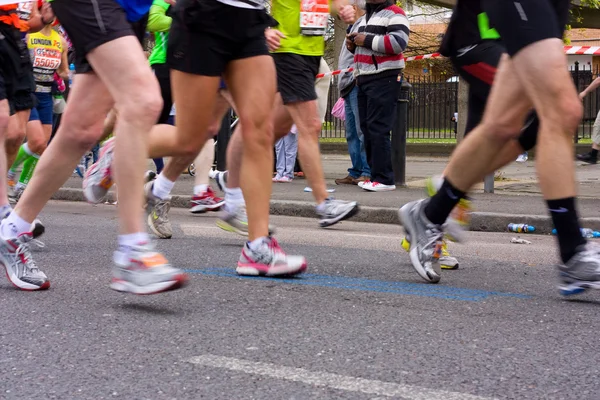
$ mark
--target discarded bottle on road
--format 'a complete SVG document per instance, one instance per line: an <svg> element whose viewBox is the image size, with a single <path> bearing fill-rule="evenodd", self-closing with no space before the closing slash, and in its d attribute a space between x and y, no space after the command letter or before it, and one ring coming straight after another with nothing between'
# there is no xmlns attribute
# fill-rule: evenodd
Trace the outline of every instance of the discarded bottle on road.
<svg viewBox="0 0 600 400"><path fill-rule="evenodd" d="M588 238L600 238L600 232L596 231L591 230L593 229L585 228L581 228L580 230L583 237ZM552 232L553 235L556 235L557 232L556 229L553 229Z"/></svg>
<svg viewBox="0 0 600 400"><path fill-rule="evenodd" d="M535 227L525 224L516 224L512 223L508 225L508 231L520 233L531 233L535 231Z"/></svg>

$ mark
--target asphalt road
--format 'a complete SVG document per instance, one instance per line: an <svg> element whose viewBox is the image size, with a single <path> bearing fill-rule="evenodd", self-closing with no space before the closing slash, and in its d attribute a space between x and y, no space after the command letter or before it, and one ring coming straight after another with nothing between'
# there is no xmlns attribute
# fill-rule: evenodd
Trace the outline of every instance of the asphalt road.
<svg viewBox="0 0 600 400"><path fill-rule="evenodd" d="M53 282L50 291L30 293L17 291L5 280L0 280L0 399L385 399L597 399L600 393L598 344L600 293L592 291L568 302L560 298L556 286L554 238L528 235L531 245L509 244L512 234L469 233L470 243L449 247L462 263L458 271L445 271L440 285L423 283L400 248L401 227L347 222L328 230L319 229L315 219L274 218L280 242L287 252L307 255L310 272L299 279L284 280L235 277L233 270L244 238L218 230L214 215L191 216L184 210L172 210L176 237L158 243L173 264L190 271L191 285L181 290L156 296L140 297L112 292L108 287L112 251L115 245L116 217L114 206L93 207L82 203L52 203L41 216L48 227L44 248L35 250L35 258Z"/></svg>

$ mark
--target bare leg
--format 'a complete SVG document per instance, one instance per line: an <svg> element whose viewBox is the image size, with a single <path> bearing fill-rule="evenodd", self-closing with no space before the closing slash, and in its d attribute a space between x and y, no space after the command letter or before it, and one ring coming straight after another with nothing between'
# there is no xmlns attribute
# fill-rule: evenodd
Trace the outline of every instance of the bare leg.
<svg viewBox="0 0 600 400"><path fill-rule="evenodd" d="M6 157L7 157L5 152L0 152L0 208L3 208L9 205L7 194L6 176L7 170L7 164ZM4 144L7 133L9 122L9 105L7 100L0 100L0 146Z"/></svg>
<svg viewBox="0 0 600 400"><path fill-rule="evenodd" d="M105 116L113 105L113 101L105 86L94 73L77 75L78 85L74 85L58 131L41 158L30 182L14 210L21 218L30 223L36 218L50 198L72 174L74 168L81 157L100 137ZM90 91L95 96L89 96Z"/></svg>
<svg viewBox="0 0 600 400"><path fill-rule="evenodd" d="M228 65L225 77L233 98L239 110L240 121L242 125L240 133L243 140L243 147L241 175L241 187L247 203L248 225L248 235L250 241L269 235L269 215L271 188L271 174L273 163L273 128L270 116L270 108L265 106L273 103L276 90L275 69L272 58L268 56L262 56L234 61Z"/></svg>
<svg viewBox="0 0 600 400"><path fill-rule="evenodd" d="M18 151L26 136L26 127L30 114L30 110L25 110L23 111L19 111L9 118L8 129L5 144L7 164L9 166L13 164L17 155Z"/></svg>

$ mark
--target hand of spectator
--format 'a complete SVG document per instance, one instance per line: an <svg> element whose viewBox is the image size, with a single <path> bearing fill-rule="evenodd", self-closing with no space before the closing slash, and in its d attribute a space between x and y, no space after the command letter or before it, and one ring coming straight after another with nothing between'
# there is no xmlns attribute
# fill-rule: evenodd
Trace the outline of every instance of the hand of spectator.
<svg viewBox="0 0 600 400"><path fill-rule="evenodd" d="M356 18L356 12L355 8L349 5L345 5L338 10L338 14L339 16L344 22L348 24L352 24L355 22Z"/></svg>
<svg viewBox="0 0 600 400"><path fill-rule="evenodd" d="M583 101L587 94L584 90L583 93L582 91L579 95L580 100L582 100Z"/></svg>
<svg viewBox="0 0 600 400"><path fill-rule="evenodd" d="M268 47L270 51L272 51L277 50L280 46L280 40L281 38L285 38L285 35L281 32L280 31L275 29L270 28L265 31L265 36Z"/></svg>
<svg viewBox="0 0 600 400"><path fill-rule="evenodd" d="M366 34L362 33L355 33L357 32L350 34L350 36L355 46L364 46L365 38L366 38Z"/></svg>
<svg viewBox="0 0 600 400"><path fill-rule="evenodd" d="M356 48L356 46L354 42L354 34L350 34L352 35L346 35L346 48L352 53L354 53Z"/></svg>

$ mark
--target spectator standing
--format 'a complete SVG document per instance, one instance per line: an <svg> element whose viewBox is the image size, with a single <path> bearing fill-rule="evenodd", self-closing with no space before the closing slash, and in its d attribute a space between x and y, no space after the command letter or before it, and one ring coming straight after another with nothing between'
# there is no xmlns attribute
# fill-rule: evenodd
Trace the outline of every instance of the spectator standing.
<svg viewBox="0 0 600 400"><path fill-rule="evenodd" d="M585 162L591 164L596 164L598 159L598 150L600 150L600 111L599 111L593 126L592 133L592 147L591 151L587 153L579 154L576 156L577 160ZM585 89L579 94L580 99L582 100L591 92L595 91L600 85L600 77L598 77Z"/></svg>
<svg viewBox="0 0 600 400"><path fill-rule="evenodd" d="M352 184L357 185L358 183L370 180L371 174L370 168L367 160L364 141L364 137L360 125L360 120L358 106L358 89L353 72L346 72L340 76L338 84L340 95L344 100L345 114L345 128L347 144L352 166L348 170L348 174L345 178L337 179L334 182L339 185L344 184ZM359 26L364 23L364 10L366 6L364 0L357 0L353 6L356 10L357 20L354 24L348 27L348 35L358 31ZM344 46L341 50L338 63L339 69L347 69L354 66L354 55Z"/></svg>
<svg viewBox="0 0 600 400"><path fill-rule="evenodd" d="M401 74L405 66L403 52L407 46L409 38L409 23L404 11L391 0L367 0L366 7L365 24L358 27L358 31L348 35L346 43L348 50L354 54L356 83L358 87L358 104L360 124L364 136L367 159L371 170L371 180L358 185L369 191L388 191L396 189L391 160L391 150L390 133L396 117L397 98L400 86Z"/></svg>

